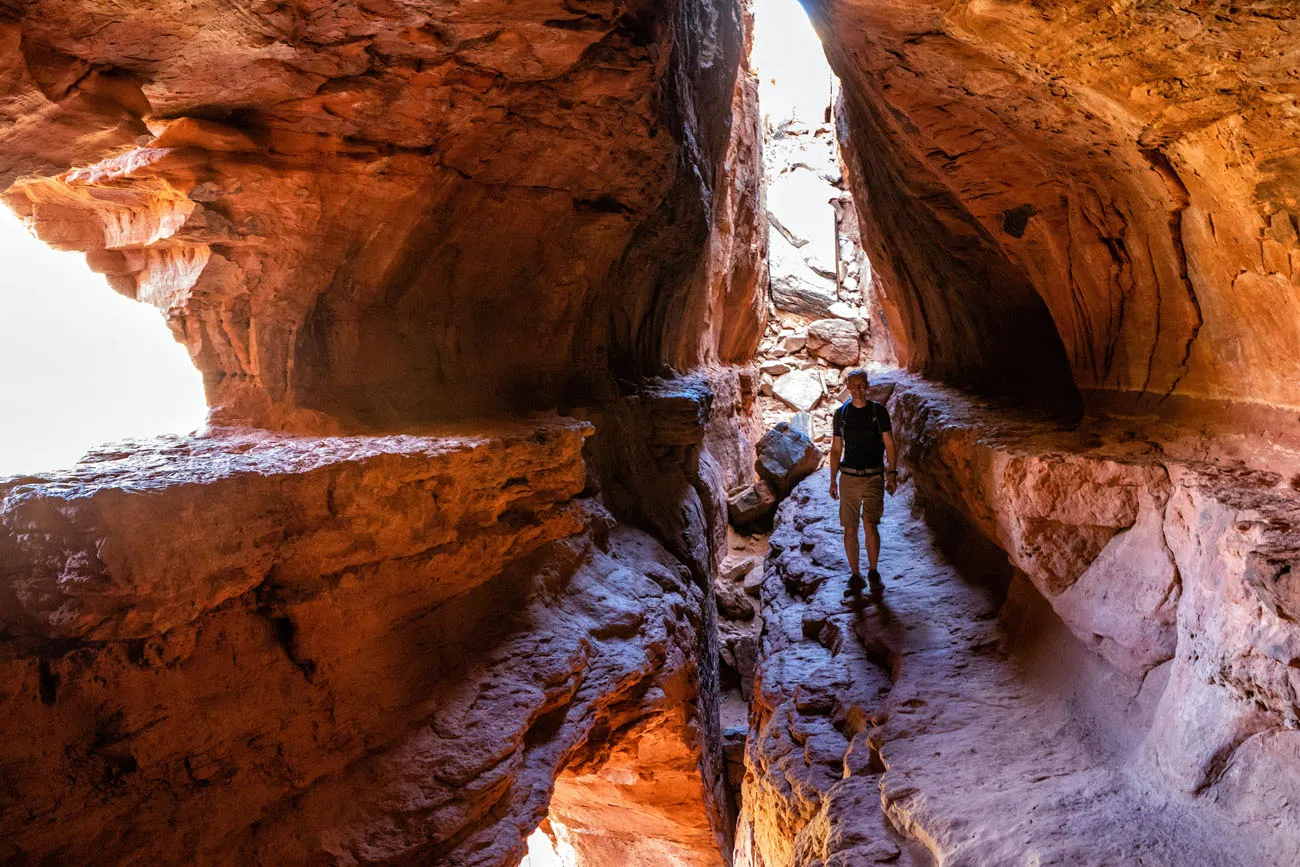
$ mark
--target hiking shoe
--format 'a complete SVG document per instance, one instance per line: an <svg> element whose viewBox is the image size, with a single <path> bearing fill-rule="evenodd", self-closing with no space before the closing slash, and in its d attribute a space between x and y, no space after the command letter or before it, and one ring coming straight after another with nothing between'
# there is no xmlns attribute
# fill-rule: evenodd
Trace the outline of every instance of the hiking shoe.
<svg viewBox="0 0 1300 867"><path fill-rule="evenodd" d="M882 578L879 572L874 569L870 569L868 573L868 581L873 591L878 591L883 590L884 587Z"/></svg>
<svg viewBox="0 0 1300 867"><path fill-rule="evenodd" d="M860 573L852 573L849 578L847 584L847 588L844 593L845 598L859 593L866 587L866 581Z"/></svg>

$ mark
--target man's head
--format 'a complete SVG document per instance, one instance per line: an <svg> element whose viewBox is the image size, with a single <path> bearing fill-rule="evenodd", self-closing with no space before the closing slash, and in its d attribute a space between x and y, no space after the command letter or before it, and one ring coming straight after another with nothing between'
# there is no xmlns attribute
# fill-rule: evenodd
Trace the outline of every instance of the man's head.
<svg viewBox="0 0 1300 867"><path fill-rule="evenodd" d="M867 394L869 386L869 379L865 370L858 368L848 372L845 379L845 385L855 403L861 403L867 400Z"/></svg>

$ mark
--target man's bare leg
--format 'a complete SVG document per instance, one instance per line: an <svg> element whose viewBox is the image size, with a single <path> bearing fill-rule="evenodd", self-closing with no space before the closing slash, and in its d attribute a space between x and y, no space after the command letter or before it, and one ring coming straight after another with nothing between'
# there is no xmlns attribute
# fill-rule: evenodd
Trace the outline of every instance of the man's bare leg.
<svg viewBox="0 0 1300 867"><path fill-rule="evenodd" d="M873 594L877 594L883 590L883 583L877 568L881 541L878 526L868 522L865 527L866 542L869 565L867 579Z"/></svg>
<svg viewBox="0 0 1300 867"><path fill-rule="evenodd" d="M864 526L869 567L873 571L877 569L881 542L878 527L868 522ZM851 564L857 561L856 550L854 555L850 558Z"/></svg>
<svg viewBox="0 0 1300 867"><path fill-rule="evenodd" d="M853 575L860 575L860 563L858 533L856 528L844 528L844 545L847 558Z"/></svg>

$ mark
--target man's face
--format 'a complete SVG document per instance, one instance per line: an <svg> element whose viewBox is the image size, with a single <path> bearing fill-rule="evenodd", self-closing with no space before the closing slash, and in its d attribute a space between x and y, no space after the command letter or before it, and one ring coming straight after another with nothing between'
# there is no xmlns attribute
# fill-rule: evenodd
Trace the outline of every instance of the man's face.
<svg viewBox="0 0 1300 867"><path fill-rule="evenodd" d="M866 400L869 384L866 377L858 376L847 379L846 386L852 398L856 401Z"/></svg>

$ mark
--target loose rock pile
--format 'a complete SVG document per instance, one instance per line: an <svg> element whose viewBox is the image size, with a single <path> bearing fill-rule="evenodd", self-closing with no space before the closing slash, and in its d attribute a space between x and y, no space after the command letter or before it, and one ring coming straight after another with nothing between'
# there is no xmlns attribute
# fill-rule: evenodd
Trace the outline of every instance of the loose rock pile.
<svg viewBox="0 0 1300 867"><path fill-rule="evenodd" d="M841 169L833 126L829 123L809 124L795 120L768 128L764 145L765 169L769 180L767 205L770 227L770 305L767 330L759 350L763 418L769 427L789 418L791 411L812 413L812 439L825 450L830 445L830 415L843 393L843 373L869 358L869 313L863 292L871 273L860 243L855 213Z"/></svg>

